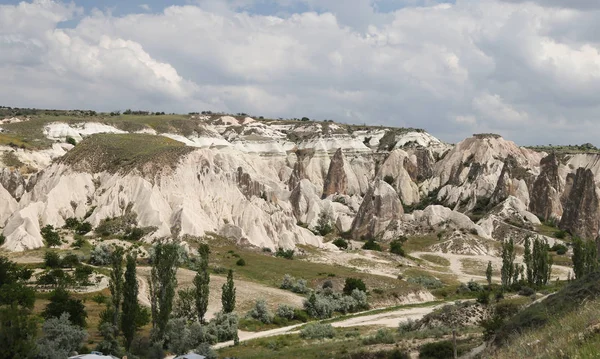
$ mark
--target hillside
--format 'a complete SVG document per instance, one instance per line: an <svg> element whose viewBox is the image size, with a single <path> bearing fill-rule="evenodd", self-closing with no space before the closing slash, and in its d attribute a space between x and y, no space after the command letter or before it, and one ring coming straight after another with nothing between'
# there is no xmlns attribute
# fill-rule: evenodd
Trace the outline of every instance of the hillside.
<svg viewBox="0 0 600 359"><path fill-rule="evenodd" d="M455 315L473 320L460 320L461 354L479 347L485 339L481 323L491 313L486 307L469 305L472 300L499 291L502 244L512 239L516 249L516 264L523 264L525 238L540 238L551 246L550 282L538 288L539 294L559 290L572 274L573 238L594 239L600 231L600 156L595 151L571 153L539 152L493 134L476 134L456 144L445 144L424 130L352 125L296 119L288 120L210 113L179 115L136 112L101 114L90 111L64 111L2 108L0 120L0 226L2 255L35 269L34 284L40 291L49 269L44 266L46 253L74 254L98 273L98 284L80 294L85 299L107 289L107 263L96 265L91 256L106 252L115 244L139 251L140 302L149 305L148 280L150 258L158 242L176 242L181 250L180 289L191 286L199 250L206 243L211 250L210 269L216 283L224 283L226 270L234 268L239 284L240 339L249 346L221 351L232 355L266 357L297 353L298 347L317 344L300 338L292 331L288 339L258 339L270 331L285 336L303 322L298 318L265 323L244 316L261 294L273 313L281 303L300 309L313 292L329 298L313 299L329 311L323 315L305 312L298 317L304 320L332 319L340 326L361 327L355 331L340 330L344 337L321 343L335 357L345 358L356 353L348 347L353 335L360 336L370 352L392 350L391 341L402 343L401 349L414 356L434 339L449 339ZM539 322L528 313L537 308L535 292L515 298L525 286L522 279L499 303L526 309L522 315ZM341 296L348 279L364 283L364 297ZM559 293L540 302L558 309L565 300ZM420 320L417 325L390 330L409 319ZM210 297L211 317L218 309L218 296ZM524 325L507 322L507 334ZM492 285L487 284L486 270L489 266ZM99 306L88 303L89 310L97 313ZM497 340L510 340L501 330ZM423 306L423 311L406 305ZM351 314L369 308L371 312Z"/></svg>

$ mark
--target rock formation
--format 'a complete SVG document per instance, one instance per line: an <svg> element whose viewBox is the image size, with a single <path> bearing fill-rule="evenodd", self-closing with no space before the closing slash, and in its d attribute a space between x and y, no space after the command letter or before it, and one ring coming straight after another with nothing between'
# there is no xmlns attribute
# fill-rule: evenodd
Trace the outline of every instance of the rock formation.
<svg viewBox="0 0 600 359"><path fill-rule="evenodd" d="M326 197L332 194L347 194L348 180L344 167L344 156L340 147L335 153L331 160L328 172L325 181L323 191L323 196Z"/></svg>
<svg viewBox="0 0 600 359"><path fill-rule="evenodd" d="M595 183L594 175L590 169L578 168L575 175L572 178L572 186L569 191L564 204L563 214L559 226L562 229L567 230L572 234L585 239L595 240L598 235L600 224L600 203L598 189Z"/></svg>
<svg viewBox="0 0 600 359"><path fill-rule="evenodd" d="M382 180L376 180L367 192L352 224L352 235L356 238L364 237L369 238L375 238L385 230L391 222L399 219L403 212L403 208L397 194L391 186Z"/></svg>
<svg viewBox="0 0 600 359"><path fill-rule="evenodd" d="M535 214L547 220L553 218L560 218L563 213L562 205L560 200L560 196L564 189L563 182L560 177L559 170L559 163L556 155L552 153L540 161L540 173L533 185L531 192L529 208Z"/></svg>

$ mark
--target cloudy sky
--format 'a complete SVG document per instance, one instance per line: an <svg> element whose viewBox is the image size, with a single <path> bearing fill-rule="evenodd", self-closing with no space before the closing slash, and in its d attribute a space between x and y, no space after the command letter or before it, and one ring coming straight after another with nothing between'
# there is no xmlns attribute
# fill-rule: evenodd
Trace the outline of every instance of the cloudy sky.
<svg viewBox="0 0 600 359"><path fill-rule="evenodd" d="M600 1L596 0L342 0L178 0L169 2L152 0L80 0L72 2L41 0L26 2L0 0L0 105L19 107L80 108L108 111L131 108L183 113L206 110L241 112L272 117L310 117L351 123L419 127L446 141L457 142L473 133L495 132L520 144L572 144L588 142L600 145Z"/></svg>

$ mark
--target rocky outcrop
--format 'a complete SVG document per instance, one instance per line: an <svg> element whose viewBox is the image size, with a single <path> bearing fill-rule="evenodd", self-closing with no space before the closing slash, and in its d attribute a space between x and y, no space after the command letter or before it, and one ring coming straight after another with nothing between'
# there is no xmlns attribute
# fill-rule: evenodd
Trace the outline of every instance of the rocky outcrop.
<svg viewBox="0 0 600 359"><path fill-rule="evenodd" d="M537 175L537 166L542 157L540 153L517 146L514 142L506 140L499 136L487 136L477 135L460 142L434 166L434 174L432 180L428 181L427 186L429 191L441 187L438 193L438 199L443 201L443 203L456 209L463 203L469 203L468 207L460 209L464 211L470 211L476 204L476 198L490 198L494 193L500 182L502 191L510 192L525 203L529 202L529 195L525 179L528 175ZM509 157L513 158L514 163L513 167L522 169L531 174L517 174L507 175L508 169L505 170L505 161ZM502 176L506 177L500 181Z"/></svg>
<svg viewBox="0 0 600 359"><path fill-rule="evenodd" d="M598 189L595 184L595 179L591 169L578 168L576 173L572 178L572 186L569 191L564 204L563 213L559 226L562 229L567 230L572 234L586 239L595 240L598 235L600 224L600 203Z"/></svg>
<svg viewBox="0 0 600 359"><path fill-rule="evenodd" d="M17 200L19 200L24 193L26 189L26 182L25 180L18 170L12 170L8 168L2 168L0 171L0 185L9 192L11 196Z"/></svg>
<svg viewBox="0 0 600 359"><path fill-rule="evenodd" d="M363 236L367 238L375 238L382 235L391 223L399 219L403 213L403 208L397 194L391 186L382 180L376 180L371 186L365 195L362 203L353 221L351 229L353 237L358 238Z"/></svg>
<svg viewBox="0 0 600 359"><path fill-rule="evenodd" d="M562 217L563 211L560 196L564 189L564 186L559 173L559 162L555 154L555 152L540 160L540 174L535 181L531 191L529 209L535 214L545 219L558 218Z"/></svg>
<svg viewBox="0 0 600 359"><path fill-rule="evenodd" d="M348 187L348 179L344 167L344 156L340 147L335 153L330 163L329 170L328 170L323 189L323 196L326 197L332 194L346 194Z"/></svg>
<svg viewBox="0 0 600 359"><path fill-rule="evenodd" d="M410 175L410 171L416 172L416 165L410 158L409 154L403 150L398 149L391 152L383 162L380 167L376 177L383 180L392 185L400 197L402 203L408 205L419 202L420 198L419 189L416 183L414 183Z"/></svg>

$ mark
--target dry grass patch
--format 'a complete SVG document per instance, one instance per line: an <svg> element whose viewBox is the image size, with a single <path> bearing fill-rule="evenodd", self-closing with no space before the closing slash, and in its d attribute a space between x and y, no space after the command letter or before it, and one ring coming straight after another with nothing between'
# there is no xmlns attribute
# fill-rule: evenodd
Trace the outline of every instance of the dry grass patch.
<svg viewBox="0 0 600 359"><path fill-rule="evenodd" d="M419 256L421 257L421 258L427 261L440 266L446 267L450 266L450 261L447 259L442 257L442 256L430 254L424 254Z"/></svg>
<svg viewBox="0 0 600 359"><path fill-rule="evenodd" d="M485 276L486 271L488 262L469 258L460 259L463 273L481 276Z"/></svg>

